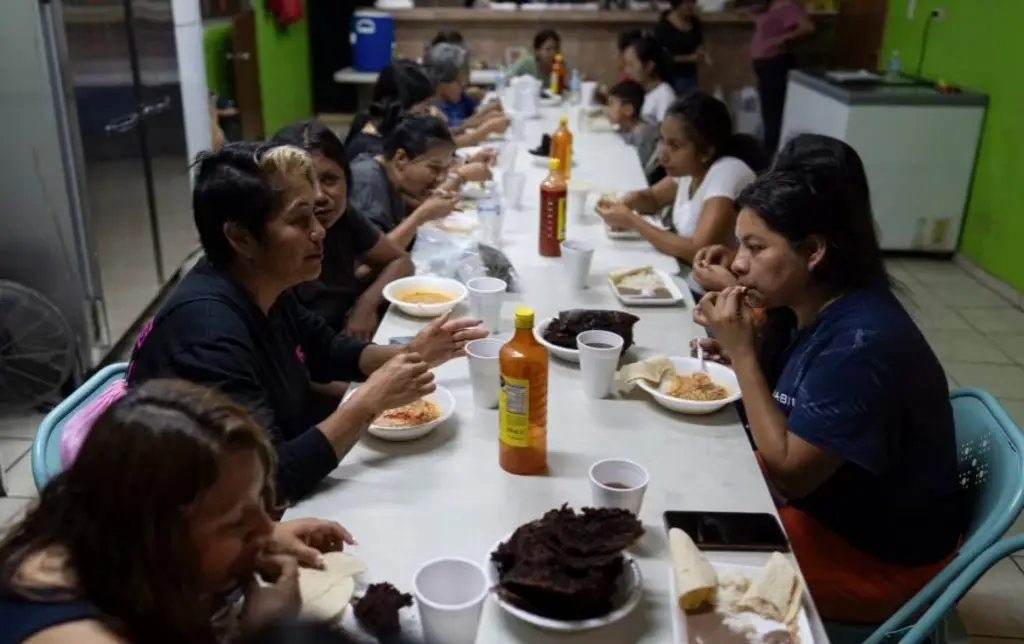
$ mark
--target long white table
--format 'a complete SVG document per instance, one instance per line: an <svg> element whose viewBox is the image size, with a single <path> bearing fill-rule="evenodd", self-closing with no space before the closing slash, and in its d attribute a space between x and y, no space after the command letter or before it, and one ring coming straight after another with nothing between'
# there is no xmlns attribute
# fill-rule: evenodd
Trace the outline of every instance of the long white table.
<svg viewBox="0 0 1024 644"><path fill-rule="evenodd" d="M582 393L577 366L550 359L547 477L523 477L507 474L498 465L498 412L474 407L466 362L458 359L436 369L437 382L450 390L456 399L456 416L429 436L413 443L386 443L367 437L345 458L323 489L287 513L288 518L311 516L338 520L360 541L354 552L369 565L368 581L389 581L408 591L417 566L437 556L459 556L486 563L492 547L515 528L566 502L579 509L591 502L587 470L594 461L609 457L627 457L647 467L651 478L640 516L648 532L634 549L644 576L645 597L635 612L617 624L576 637L541 632L510 617L489 600L478 637L479 644L579 642L617 644L637 642L667 644L673 641L670 612L676 607L669 590L669 563L662 513L667 510L708 510L775 513L775 509L741 424L732 409L705 417L669 414L640 392L623 399L589 400ZM512 311L521 302L535 308L538 320L573 307L623 309L606 284L605 273L614 268L648 264L674 273L676 261L653 250L646 242L608 240L600 221L591 214L586 221L568 221L568 238L591 241L596 248L588 290L571 291L565 287L559 260L538 256L538 185L547 171L535 165L525 149L536 146L542 134L555 129L560 111L554 108L526 125L526 141L520 142L517 169L528 174L522 209L506 212L502 247L519 273L521 292L508 294L504 307L502 332L511 333ZM577 132L573 177L587 180L598 191L623 191L646 185L636 153L613 134ZM688 298L686 307L629 309L641 318L635 329L634 357L687 354L690 339L704 334L692 320L688 290L681 278L678 285ZM393 311L384 318L375 340L385 344L390 337L414 335L424 324ZM713 560L759 565L768 555L755 553L715 553ZM813 609L809 615L818 644L828 641Z"/></svg>

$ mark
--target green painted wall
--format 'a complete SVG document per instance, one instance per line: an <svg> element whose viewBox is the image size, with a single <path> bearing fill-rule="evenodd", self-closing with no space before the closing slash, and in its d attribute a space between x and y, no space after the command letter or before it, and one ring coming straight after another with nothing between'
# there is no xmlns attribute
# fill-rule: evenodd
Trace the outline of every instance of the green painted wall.
<svg viewBox="0 0 1024 644"><path fill-rule="evenodd" d="M262 1L252 3L256 16L256 37L259 61L259 76L265 136L271 136L280 128L294 121L310 117L313 113L311 64L307 18L283 29L277 26L272 15L265 8L266 4Z"/></svg>
<svg viewBox="0 0 1024 644"><path fill-rule="evenodd" d="M1024 291L1024 254L1021 243L1024 238L1024 70L1024 39L1020 36L1024 21L1024 0L918 0L914 19L907 18L908 0L890 0L885 39L881 59L886 60L893 49L899 49L904 71L914 72L921 49L923 28L932 8L945 8L946 16L932 25L922 67L922 76L948 81L988 93L990 101L959 250L986 270L1019 290Z"/></svg>
<svg viewBox="0 0 1024 644"><path fill-rule="evenodd" d="M222 98L234 100L234 87L232 62L227 58L227 54L232 51L231 30L230 24L217 24L204 27L204 56L206 73L209 89Z"/></svg>

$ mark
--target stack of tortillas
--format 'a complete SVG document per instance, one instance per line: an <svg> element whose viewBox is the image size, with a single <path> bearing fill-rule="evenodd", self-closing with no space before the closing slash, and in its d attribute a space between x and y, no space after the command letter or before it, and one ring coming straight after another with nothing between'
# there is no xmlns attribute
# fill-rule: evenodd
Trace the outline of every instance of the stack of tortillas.
<svg viewBox="0 0 1024 644"><path fill-rule="evenodd" d="M782 553L774 552L762 572L762 573L750 586L739 602L739 608L759 614L768 619L788 624L795 620L800 609L804 588L804 584L799 574Z"/></svg>
<svg viewBox="0 0 1024 644"><path fill-rule="evenodd" d="M323 555L324 569L300 568L299 584L302 601L302 615L312 618L333 621L340 618L351 601L355 590L355 575L366 571L366 566L358 559L348 554L340 552L331 552Z"/></svg>

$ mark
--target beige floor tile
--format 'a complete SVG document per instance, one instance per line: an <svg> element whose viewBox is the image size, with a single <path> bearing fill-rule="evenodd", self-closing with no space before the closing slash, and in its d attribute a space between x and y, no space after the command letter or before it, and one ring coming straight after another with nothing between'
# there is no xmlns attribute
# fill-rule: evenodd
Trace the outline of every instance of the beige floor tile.
<svg viewBox="0 0 1024 644"><path fill-rule="evenodd" d="M30 440L6 438L0 438L0 461L6 471L14 466L18 460L27 454L32 444Z"/></svg>
<svg viewBox="0 0 1024 644"><path fill-rule="evenodd" d="M32 473L31 458L25 457L20 460L7 472L6 477L7 490L8 496L24 498L36 498L38 495L35 485Z"/></svg>
<svg viewBox="0 0 1024 644"><path fill-rule="evenodd" d="M990 334L988 337L1009 357L1019 364L1024 365L1024 335Z"/></svg>
<svg viewBox="0 0 1024 644"><path fill-rule="evenodd" d="M943 365L949 373L962 387L978 387L987 390L1001 400L1024 400L1024 370L1020 366L954 362L947 362Z"/></svg>
<svg viewBox="0 0 1024 644"><path fill-rule="evenodd" d="M978 332L968 331L924 330L925 336L936 355L944 362L969 362L1003 364L1012 364L1012 360L991 340Z"/></svg>
<svg viewBox="0 0 1024 644"><path fill-rule="evenodd" d="M959 314L967 320L972 326L980 331L991 334L1013 334L1024 335L1024 311L1007 306L1000 308L966 308L958 310Z"/></svg>
<svg viewBox="0 0 1024 644"><path fill-rule="evenodd" d="M998 294L976 281L971 284L935 284L927 286L939 301L954 308L979 307L1008 307L1008 302Z"/></svg>
<svg viewBox="0 0 1024 644"><path fill-rule="evenodd" d="M5 417L0 418L0 438L11 438L30 439L34 438L37 429L45 414L31 413L27 414Z"/></svg>
<svg viewBox="0 0 1024 644"><path fill-rule="evenodd" d="M1024 574L1011 559L1004 559L986 573L963 599L959 602L957 610L969 634L993 637L1017 637L1024 638Z"/></svg>
<svg viewBox="0 0 1024 644"><path fill-rule="evenodd" d="M937 302L922 304L904 300L904 305L920 328L924 331L932 330L947 331L970 331L974 330L966 320L951 308Z"/></svg>

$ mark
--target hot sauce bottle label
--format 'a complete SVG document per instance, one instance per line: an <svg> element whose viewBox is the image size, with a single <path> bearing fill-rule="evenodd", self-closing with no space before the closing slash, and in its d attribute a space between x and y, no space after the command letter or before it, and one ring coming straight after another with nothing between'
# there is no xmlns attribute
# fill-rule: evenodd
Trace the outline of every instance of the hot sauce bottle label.
<svg viewBox="0 0 1024 644"><path fill-rule="evenodd" d="M557 220L556 239L560 242L564 241L566 237L566 210L567 198L564 196L559 196L557 204L558 213L557 216Z"/></svg>
<svg viewBox="0 0 1024 644"><path fill-rule="evenodd" d="M525 448L529 446L529 420L530 398L530 385L528 380L512 378L502 375L499 402L500 441L508 446Z"/></svg>
<svg viewBox="0 0 1024 644"><path fill-rule="evenodd" d="M563 172L563 176L567 179L571 178L571 172L573 160L573 156L572 149L571 144L565 154L565 163Z"/></svg>

